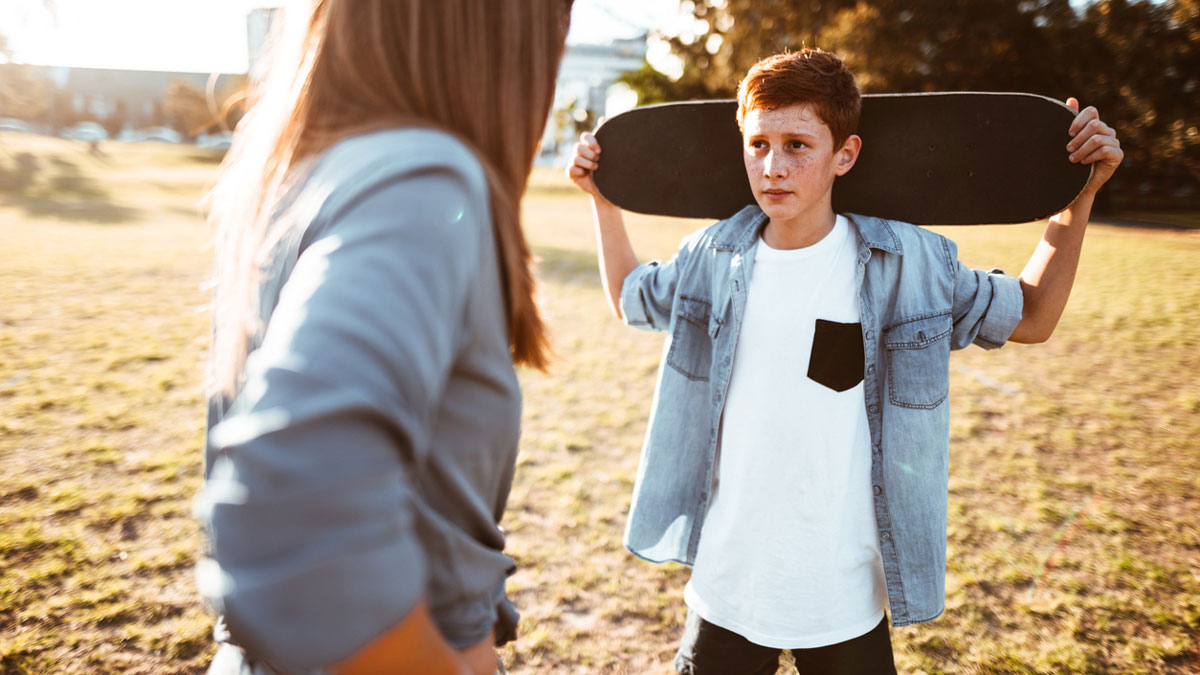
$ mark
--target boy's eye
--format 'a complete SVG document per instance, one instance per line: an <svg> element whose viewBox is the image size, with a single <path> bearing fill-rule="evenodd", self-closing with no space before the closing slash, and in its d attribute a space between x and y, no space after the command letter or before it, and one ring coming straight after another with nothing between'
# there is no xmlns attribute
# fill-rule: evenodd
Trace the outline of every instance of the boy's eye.
<svg viewBox="0 0 1200 675"><path fill-rule="evenodd" d="M765 141L759 140L751 141L750 146L755 149L761 149L766 147Z"/></svg>
<svg viewBox="0 0 1200 675"><path fill-rule="evenodd" d="M807 147L804 141L794 140L789 143L789 148L798 150Z"/></svg>

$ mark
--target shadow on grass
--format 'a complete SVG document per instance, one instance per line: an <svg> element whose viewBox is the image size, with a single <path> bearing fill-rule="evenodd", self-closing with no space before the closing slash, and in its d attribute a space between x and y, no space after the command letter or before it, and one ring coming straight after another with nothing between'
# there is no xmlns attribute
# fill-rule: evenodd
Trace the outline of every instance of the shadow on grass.
<svg viewBox="0 0 1200 675"><path fill-rule="evenodd" d="M89 223L118 224L132 221L140 217L140 210L115 203L108 191L92 177L84 173L77 164L58 155L39 156L28 152L19 152L8 155L0 155L0 206L15 207L36 218L52 218Z"/></svg>
<svg viewBox="0 0 1200 675"><path fill-rule="evenodd" d="M193 162L204 164L219 165L225 159L225 151L219 150L212 150L202 149L191 153L186 158Z"/></svg>
<svg viewBox="0 0 1200 675"><path fill-rule="evenodd" d="M537 276L545 282L567 284L588 287L599 287L600 282L596 256L592 253L554 247L533 247L534 253L538 259Z"/></svg>

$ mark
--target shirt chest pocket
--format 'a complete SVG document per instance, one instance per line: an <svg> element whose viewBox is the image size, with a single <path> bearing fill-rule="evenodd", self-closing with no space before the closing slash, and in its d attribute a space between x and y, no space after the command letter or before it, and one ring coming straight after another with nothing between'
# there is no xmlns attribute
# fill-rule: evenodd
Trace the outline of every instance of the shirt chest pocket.
<svg viewBox="0 0 1200 675"><path fill-rule="evenodd" d="M949 370L950 336L952 328L952 316L948 313L911 319L888 328L883 335L888 362L888 381L889 399L892 404L905 408L932 409L942 404L948 396L949 382Z"/></svg>
<svg viewBox="0 0 1200 675"><path fill-rule="evenodd" d="M713 343L719 329L719 322L712 316L711 305L708 301L681 295L676 303L674 325L671 337L671 344L667 357L667 364L690 380L701 381L709 381L712 359Z"/></svg>

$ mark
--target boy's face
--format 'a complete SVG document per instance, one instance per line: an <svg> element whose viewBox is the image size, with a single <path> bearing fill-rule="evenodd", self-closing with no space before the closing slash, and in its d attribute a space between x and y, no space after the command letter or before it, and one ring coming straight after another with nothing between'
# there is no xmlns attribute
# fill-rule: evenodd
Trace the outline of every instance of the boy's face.
<svg viewBox="0 0 1200 675"><path fill-rule="evenodd" d="M853 135L840 147L834 147L832 133L810 104L798 104L775 109L752 109L746 112L743 121L743 154L749 182L757 202L774 224L804 226L810 223L824 223L832 212L831 196L834 179L849 171L857 157L862 140Z"/></svg>

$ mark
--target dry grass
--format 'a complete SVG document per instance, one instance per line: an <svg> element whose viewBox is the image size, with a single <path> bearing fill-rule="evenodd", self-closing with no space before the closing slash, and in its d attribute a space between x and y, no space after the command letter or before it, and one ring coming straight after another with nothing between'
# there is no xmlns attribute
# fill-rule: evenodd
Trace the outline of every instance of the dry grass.
<svg viewBox="0 0 1200 675"><path fill-rule="evenodd" d="M62 141L0 136L0 381L0 673L200 673L210 653L209 618L196 598L189 571L201 544L189 507L199 482L203 415L199 384L207 334L202 285L209 267L204 230L193 208L213 170L212 158L166 146L111 146L102 158ZM1200 388L1200 341L1193 327L1200 308L1200 235L1100 227L1091 230L1076 291L1057 335L1047 345L956 353L954 360L948 611L935 623L893 632L898 664L905 673L1200 673ZM560 358L550 374L522 372L526 400L523 450L505 524L520 568L510 587L524 617L520 641L502 653L512 673L666 673L682 624L685 568L638 562L619 545L661 346L661 337L625 328L608 315L596 274L587 203L551 173L538 173L527 207L528 229L542 261L544 302ZM953 229L966 262L1018 271L1037 239L1038 226ZM680 236L701 223L631 217L635 245L642 257L669 256Z"/></svg>

